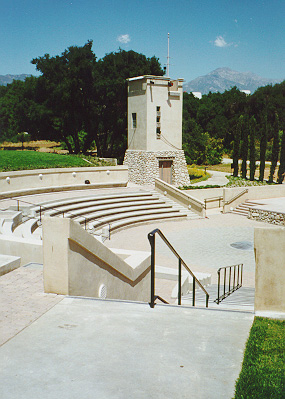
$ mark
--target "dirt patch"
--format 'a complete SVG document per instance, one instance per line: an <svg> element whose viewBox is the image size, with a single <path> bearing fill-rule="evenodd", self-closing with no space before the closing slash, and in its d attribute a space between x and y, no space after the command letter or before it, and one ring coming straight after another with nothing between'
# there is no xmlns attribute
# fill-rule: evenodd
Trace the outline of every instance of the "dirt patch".
<svg viewBox="0 0 285 399"><path fill-rule="evenodd" d="M64 154L68 153L68 150L65 150L61 148L61 142L42 140L37 140L39 141L34 141L24 142L23 145L23 149L26 150L34 150L40 152L53 153ZM4 142L0 145L0 149L11 150L22 150L22 143L20 142L16 143L8 142Z"/></svg>

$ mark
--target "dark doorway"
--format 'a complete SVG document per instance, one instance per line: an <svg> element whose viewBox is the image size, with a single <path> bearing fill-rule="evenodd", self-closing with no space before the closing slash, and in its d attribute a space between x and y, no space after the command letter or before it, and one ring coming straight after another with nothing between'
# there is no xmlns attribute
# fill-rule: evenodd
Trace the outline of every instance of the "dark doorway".
<svg viewBox="0 0 285 399"><path fill-rule="evenodd" d="M160 160L159 163L159 178L167 183L172 184L172 165L173 161L171 160Z"/></svg>

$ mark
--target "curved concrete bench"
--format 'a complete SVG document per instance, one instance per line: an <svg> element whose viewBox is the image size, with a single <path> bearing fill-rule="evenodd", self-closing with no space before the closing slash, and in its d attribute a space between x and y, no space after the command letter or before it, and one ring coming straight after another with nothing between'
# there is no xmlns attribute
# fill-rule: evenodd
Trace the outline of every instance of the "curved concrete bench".
<svg viewBox="0 0 285 399"><path fill-rule="evenodd" d="M164 209L158 210L144 210L136 212L129 212L117 214L116 215L102 218L100 220L89 223L89 228L97 230L106 226L111 225L109 230L113 231L116 229L132 224L147 222L154 220L162 219L177 218L183 218L187 217L186 211L184 214L180 211L178 211L171 209L168 210Z"/></svg>
<svg viewBox="0 0 285 399"><path fill-rule="evenodd" d="M126 187L127 181L122 182L114 182L83 184L66 185L58 186L41 187L35 188L29 188L17 190L1 192L0 196L0 200L9 198L30 195L52 192L70 191L75 190L94 189L99 188L122 187Z"/></svg>
<svg viewBox="0 0 285 399"><path fill-rule="evenodd" d="M134 199L140 200L149 199L154 197L151 193L143 192L132 192L134 193L112 194L106 194L95 196L82 197L52 201L46 202L41 203L40 205L34 206L30 208L30 214L36 215L40 211L40 207L44 212L58 208L67 206L71 206L70 211L73 205L75 207L80 207L82 203L90 203L94 202L98 203L110 203L114 202L115 203L120 202L126 199ZM155 198L159 198L158 194Z"/></svg>

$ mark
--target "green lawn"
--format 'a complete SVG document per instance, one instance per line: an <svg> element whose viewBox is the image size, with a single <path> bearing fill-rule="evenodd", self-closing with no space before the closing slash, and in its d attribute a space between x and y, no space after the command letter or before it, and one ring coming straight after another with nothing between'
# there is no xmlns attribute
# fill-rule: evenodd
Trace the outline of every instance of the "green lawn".
<svg viewBox="0 0 285 399"><path fill-rule="evenodd" d="M254 321L246 347L241 373L236 383L236 390L234 399L278 399L285 398L285 321L274 320L260 317L256 317Z"/></svg>
<svg viewBox="0 0 285 399"><path fill-rule="evenodd" d="M72 167L79 167L98 166L106 164L106 163L98 161L98 159L87 157L93 164L88 163L82 158L78 156L74 155L64 155L52 153L44 153L33 151L0 150L0 171L32 170L33 169L61 168Z"/></svg>

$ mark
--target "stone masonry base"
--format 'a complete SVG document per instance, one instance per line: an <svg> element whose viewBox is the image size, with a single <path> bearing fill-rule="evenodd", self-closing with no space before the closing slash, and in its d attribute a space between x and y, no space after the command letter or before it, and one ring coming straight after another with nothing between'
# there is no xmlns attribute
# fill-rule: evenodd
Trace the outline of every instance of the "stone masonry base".
<svg viewBox="0 0 285 399"><path fill-rule="evenodd" d="M183 150L169 151L159 151L155 152L151 151L127 150L125 154L124 165L128 166L128 177L130 182L142 185L146 184L154 186L155 178L159 178L159 160L172 160L172 184L177 187L180 186L189 185L190 181L185 158L184 152Z"/></svg>

